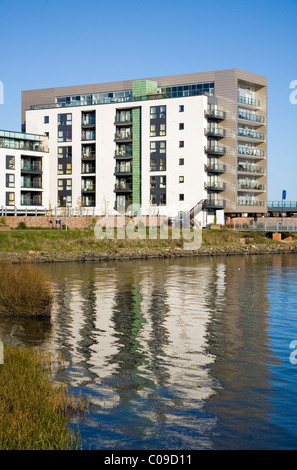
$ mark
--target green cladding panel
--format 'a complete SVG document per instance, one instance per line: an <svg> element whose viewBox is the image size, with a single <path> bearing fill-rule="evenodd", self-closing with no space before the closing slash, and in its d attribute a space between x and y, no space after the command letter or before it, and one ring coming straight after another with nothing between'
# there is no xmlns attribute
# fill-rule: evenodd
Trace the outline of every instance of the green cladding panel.
<svg viewBox="0 0 297 470"><path fill-rule="evenodd" d="M157 82L149 80L137 80L132 82L132 94L133 98L146 99L146 95L150 94L151 93L157 93Z"/></svg>
<svg viewBox="0 0 297 470"><path fill-rule="evenodd" d="M132 147L133 166L132 167L132 181L133 185L132 188L132 201L133 207L135 204L135 210L138 214L137 208L141 203L141 108L133 108L132 113L133 136Z"/></svg>

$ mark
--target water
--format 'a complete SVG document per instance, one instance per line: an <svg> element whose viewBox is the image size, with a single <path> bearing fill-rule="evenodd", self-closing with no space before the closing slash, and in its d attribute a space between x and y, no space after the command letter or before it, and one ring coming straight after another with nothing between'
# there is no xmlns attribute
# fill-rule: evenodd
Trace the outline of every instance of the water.
<svg viewBox="0 0 297 470"><path fill-rule="evenodd" d="M74 429L79 426L85 449L121 450L252 449L295 449L297 440L297 400L295 392L297 381L297 366L289 360L294 352L290 345L297 337L297 257L293 255L275 255L271 256L251 256L115 262L95 264L54 264L41 266L54 283L56 295L51 321L0 319L0 337L8 340L61 354L65 367L56 377L69 385L76 395L80 391L92 401L89 413L72 423Z"/></svg>

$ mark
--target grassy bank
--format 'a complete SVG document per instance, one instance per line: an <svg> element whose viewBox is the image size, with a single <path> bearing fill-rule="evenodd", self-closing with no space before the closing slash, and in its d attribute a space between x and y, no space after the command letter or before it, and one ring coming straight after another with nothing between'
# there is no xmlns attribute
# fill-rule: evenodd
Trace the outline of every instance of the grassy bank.
<svg viewBox="0 0 297 470"><path fill-rule="evenodd" d="M34 350L4 346L4 364L0 365L0 450L70 450L78 446L78 440L69 429L67 414L70 401L65 387L53 385L50 376L50 359Z"/></svg>
<svg viewBox="0 0 297 470"><path fill-rule="evenodd" d="M123 240L109 239L98 240L95 236L93 230L71 230L65 231L43 230L14 230L6 232L0 232L0 252L18 253L31 251L36 252L50 252L54 251L63 252L75 252L90 251L97 252L114 251L125 248L129 249L140 248L146 248L150 249L159 248L178 248L183 246L183 241L179 239L172 239L170 229L168 235L168 239L149 239L148 234L145 240L135 240L127 239ZM247 238L248 243L255 244L271 244L280 243L271 240L262 233L257 232L241 233L231 229L215 230L203 230L202 246L212 246L216 247L242 244L241 238ZM296 236L292 240L297 241Z"/></svg>

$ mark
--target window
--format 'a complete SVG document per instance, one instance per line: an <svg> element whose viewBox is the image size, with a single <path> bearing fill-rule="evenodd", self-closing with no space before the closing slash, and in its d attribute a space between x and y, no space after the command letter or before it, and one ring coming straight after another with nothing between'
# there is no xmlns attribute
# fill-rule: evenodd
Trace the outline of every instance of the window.
<svg viewBox="0 0 297 470"><path fill-rule="evenodd" d="M63 158L63 147L58 147L58 158Z"/></svg>
<svg viewBox="0 0 297 470"><path fill-rule="evenodd" d="M160 176L160 188L166 188L166 176Z"/></svg>
<svg viewBox="0 0 297 470"><path fill-rule="evenodd" d="M150 119L156 119L157 117L157 107L153 106L155 107L151 107L150 110Z"/></svg>
<svg viewBox="0 0 297 470"><path fill-rule="evenodd" d="M49 116L44 116L44 124L48 124L49 122Z"/></svg>
<svg viewBox="0 0 297 470"><path fill-rule="evenodd" d="M179 183L184 183L184 176L179 176Z"/></svg>
<svg viewBox="0 0 297 470"><path fill-rule="evenodd" d="M6 156L6 169L13 170L15 169L15 157L13 156Z"/></svg>
<svg viewBox="0 0 297 470"><path fill-rule="evenodd" d="M166 141L162 141L158 144L160 144L160 153L166 153Z"/></svg>
<svg viewBox="0 0 297 470"><path fill-rule="evenodd" d="M63 189L63 179L58 179L58 188L59 190Z"/></svg>
<svg viewBox="0 0 297 470"><path fill-rule="evenodd" d="M72 174L72 163L67 163L67 169L66 174Z"/></svg>
<svg viewBox="0 0 297 470"><path fill-rule="evenodd" d="M166 193L162 193L161 195L160 193L160 205L166 205Z"/></svg>
<svg viewBox="0 0 297 470"><path fill-rule="evenodd" d="M162 158L160 160L160 171L166 171L166 159Z"/></svg>
<svg viewBox="0 0 297 470"><path fill-rule="evenodd" d="M179 165L184 165L184 158L179 158Z"/></svg>
<svg viewBox="0 0 297 470"><path fill-rule="evenodd" d="M164 124L160 124L160 134L158 135L163 136L167 135L166 134L166 125Z"/></svg>
<svg viewBox="0 0 297 470"><path fill-rule="evenodd" d="M45 134L44 132L45 136L49 138L49 132L45 132Z"/></svg>
<svg viewBox="0 0 297 470"><path fill-rule="evenodd" d="M184 141L179 141L179 147L182 148L184 147Z"/></svg>
<svg viewBox="0 0 297 470"><path fill-rule="evenodd" d="M156 135L156 125L152 125L151 123L150 128L150 135L151 137L155 137Z"/></svg>
<svg viewBox="0 0 297 470"><path fill-rule="evenodd" d="M184 123L179 123L179 130L184 130Z"/></svg>
<svg viewBox="0 0 297 470"><path fill-rule="evenodd" d="M151 189L155 189L156 187L156 178L155 176L151 176L150 179L150 187Z"/></svg>
<svg viewBox="0 0 297 470"><path fill-rule="evenodd" d="M156 171L157 167L156 163L156 159L151 159L150 162L150 171Z"/></svg>
<svg viewBox="0 0 297 470"><path fill-rule="evenodd" d="M15 193L13 192L8 192L10 193L6 193L6 205L10 206L14 206L15 204Z"/></svg>
<svg viewBox="0 0 297 470"><path fill-rule="evenodd" d="M63 164L62 163L58 163L58 173L59 175L63 174Z"/></svg>
<svg viewBox="0 0 297 470"><path fill-rule="evenodd" d="M6 187L13 188L15 187L15 175L13 174L7 174L6 177Z"/></svg>
<svg viewBox="0 0 297 470"><path fill-rule="evenodd" d="M66 190L69 190L69 192L72 188L72 179L67 179L66 182Z"/></svg>
<svg viewBox="0 0 297 470"><path fill-rule="evenodd" d="M64 138L64 132L62 131L58 131L58 142L63 142Z"/></svg>
<svg viewBox="0 0 297 470"><path fill-rule="evenodd" d="M179 108L179 112L184 112L184 105L180 105Z"/></svg>
<svg viewBox="0 0 297 470"><path fill-rule="evenodd" d="M184 201L184 194L179 194L179 201Z"/></svg>

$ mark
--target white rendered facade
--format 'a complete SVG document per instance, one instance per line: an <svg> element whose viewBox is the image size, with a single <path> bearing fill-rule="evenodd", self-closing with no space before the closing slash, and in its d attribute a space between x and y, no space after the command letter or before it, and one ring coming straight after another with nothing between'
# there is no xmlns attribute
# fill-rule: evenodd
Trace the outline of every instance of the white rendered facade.
<svg viewBox="0 0 297 470"><path fill-rule="evenodd" d="M31 214L36 212L43 212L48 209L49 193L49 154L47 150L47 143L45 137L38 135L30 135L22 133L5 131L0 131L0 210L2 215L18 213L19 214Z"/></svg>
<svg viewBox="0 0 297 470"><path fill-rule="evenodd" d="M89 207L89 214L100 215L115 212L117 196L115 189L116 178L115 171L115 155L117 143L115 139L116 126L115 121L117 112L124 110L140 109L141 121L141 193L140 202L142 215L157 214L173 217L180 211L188 211L201 200L207 197L205 186L207 175L204 169L208 161L204 150L207 145L207 138L204 133L208 123L205 117L207 109L207 96L196 96L185 98L149 100L130 103L116 103L62 108L31 110L26 111L26 131L48 135L50 157L49 166L49 204L52 208L62 206L58 198L59 180L71 180L71 196L66 203L70 208L79 210L82 205L82 179L87 178L82 171L82 146L87 144L82 138L82 117L87 113L95 113L95 136L86 142L95 146L95 170L87 175L93 175L95 182L95 205ZM165 135L156 136L151 135L150 126L151 107L166 107L166 124ZM155 176L166 176L166 203L156 205L152 203L150 194L151 180ZM151 168L151 145L155 142L166 143L166 169L155 171ZM58 117L62 114L71 115L72 135L70 140L59 142L58 127ZM60 147L72 147L72 164L70 173L59 174L59 151Z"/></svg>

